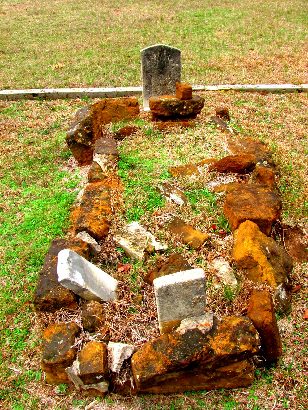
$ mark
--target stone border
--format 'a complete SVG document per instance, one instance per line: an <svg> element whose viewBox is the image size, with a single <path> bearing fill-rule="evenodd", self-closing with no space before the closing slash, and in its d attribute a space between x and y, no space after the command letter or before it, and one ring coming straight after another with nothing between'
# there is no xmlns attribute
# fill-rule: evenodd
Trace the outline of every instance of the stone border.
<svg viewBox="0 0 308 410"><path fill-rule="evenodd" d="M253 358L262 356L266 363L275 363L283 353L272 297L269 291L254 289L250 297L247 316L238 316L223 317L220 321L212 315L199 315L199 309L196 317L183 316L175 325L168 316L168 331L161 329L161 336L146 343L134 353L134 347L120 343L107 345L103 342L92 341L84 344L78 355L74 343L75 338L80 332L80 327L73 323L50 324L43 333L44 342L42 368L45 372L47 383L56 384L72 381L77 389L92 390L105 395L111 382L111 391L124 394L151 393L175 393L190 390L247 387L253 382L254 372ZM233 259L239 268L248 269L247 278L254 281L253 275L260 275L256 282L268 284L276 292L275 298L284 301L288 290L288 275L292 269L292 263L272 238L268 237L272 224L280 218L281 202L275 187L275 173L270 151L261 142L245 140L248 145L232 148L239 152L214 162L208 171L243 173L254 170L254 181L249 184L234 184L224 187L228 192L223 210L234 232ZM114 191L119 185L119 179L116 174L118 157L115 142L101 135L94 143L94 155L88 181L79 205L73 216L74 233L86 232L99 241L105 237L109 228L109 217L115 212L110 205ZM136 117L136 102L129 99L101 100L88 110L92 116L92 124L102 124L121 108L123 117ZM120 369L126 359L126 372L125 386L119 386L117 376L112 369ZM167 285L174 283L182 287L183 275L193 270L182 271L181 279L172 275L167 276ZM69 291L66 307L76 305L77 299ZM38 311L42 305L41 294L37 290L35 303ZM252 205L248 213L236 205L243 203ZM52 262L54 270L59 250L54 249ZM153 281L157 300L159 296L160 283ZM51 294L59 285L56 272ZM261 218L255 204L262 204ZM90 253L82 240L85 247L78 252ZM75 123L74 128L80 138L80 130ZM197 280L202 280L204 273L200 271ZM249 273L252 264L258 268ZM200 299L204 294L203 287L200 291ZM61 293L59 299L63 307L63 299ZM66 248L70 248L71 244L62 244ZM166 278L160 280L165 287ZM122 362L117 355L125 357ZM114 363L108 364L110 357ZM86 122L84 116L80 123ZM245 242L248 235L249 241Z"/></svg>
<svg viewBox="0 0 308 410"><path fill-rule="evenodd" d="M97 88L60 88L42 89L8 90L0 90L0 100L12 101L26 99L30 100L37 99L44 99L48 100L59 99L74 99L87 97L90 98L111 98L137 95L136 96L142 95L142 86L138 86L134 87ZM298 85L292 84L248 84L244 85L238 84L227 84L223 85L196 85L192 86L193 91L225 91L258 92L281 93L304 92L308 92L308 84L302 84Z"/></svg>

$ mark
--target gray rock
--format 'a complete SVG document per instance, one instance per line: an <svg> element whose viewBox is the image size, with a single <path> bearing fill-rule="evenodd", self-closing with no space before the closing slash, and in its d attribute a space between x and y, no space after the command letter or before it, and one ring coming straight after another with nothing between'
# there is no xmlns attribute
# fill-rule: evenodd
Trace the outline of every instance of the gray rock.
<svg viewBox="0 0 308 410"><path fill-rule="evenodd" d="M87 300L109 301L116 299L116 293L118 282L108 274L99 268L78 255L78 254L68 249L63 249L58 255L57 273L59 282L65 287Z"/></svg>
<svg viewBox="0 0 308 410"><path fill-rule="evenodd" d="M124 361L130 358L135 351L136 350L135 346L127 344L121 343L108 342L108 356L109 368L112 372L119 373L122 367Z"/></svg>
<svg viewBox="0 0 308 410"><path fill-rule="evenodd" d="M141 50L142 77L143 85L143 103L145 111L149 109L149 98L152 96L157 96L169 94L175 94L176 88L176 82L181 81L181 50L165 45L157 44Z"/></svg>
<svg viewBox="0 0 308 410"><path fill-rule="evenodd" d="M143 260L145 251L151 252L156 251L163 251L167 249L167 245L165 245L156 240L155 237L142 226L137 222L132 222L124 227L120 233L114 237L115 242L124 249L125 252L130 256L138 260Z"/></svg>
<svg viewBox="0 0 308 410"><path fill-rule="evenodd" d="M178 327L183 319L201 316L205 314L206 299L205 298L205 274L203 269L197 268L168 275L157 278L153 281L157 307L159 326L161 333L167 333Z"/></svg>

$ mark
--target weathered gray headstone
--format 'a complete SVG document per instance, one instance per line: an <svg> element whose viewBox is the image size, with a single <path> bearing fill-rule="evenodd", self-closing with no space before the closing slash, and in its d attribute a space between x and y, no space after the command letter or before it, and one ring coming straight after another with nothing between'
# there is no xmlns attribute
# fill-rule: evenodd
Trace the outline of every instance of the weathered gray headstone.
<svg viewBox="0 0 308 410"><path fill-rule="evenodd" d="M157 96L171 94L175 94L176 88L176 82L181 81L181 50L165 45L157 44L141 50L142 79L143 85L143 102L144 110L149 110L149 98L152 96Z"/></svg>
<svg viewBox="0 0 308 410"><path fill-rule="evenodd" d="M156 300L159 326L161 334L169 332L178 327L183 319L201 316L205 314L206 301L205 296L205 272L200 268L188 270L179 272L154 279L153 283Z"/></svg>

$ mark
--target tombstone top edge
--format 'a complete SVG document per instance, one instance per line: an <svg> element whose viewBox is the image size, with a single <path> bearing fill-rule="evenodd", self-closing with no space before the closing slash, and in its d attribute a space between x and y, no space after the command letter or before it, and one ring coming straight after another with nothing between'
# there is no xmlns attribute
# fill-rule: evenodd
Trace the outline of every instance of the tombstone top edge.
<svg viewBox="0 0 308 410"><path fill-rule="evenodd" d="M148 47L141 49L141 53L142 53L149 50L154 49L158 47L165 47L163 48L169 49L175 51L179 51L177 52L181 53L181 50L177 48L167 45L163 44L162 44L156 44L152 45Z"/></svg>

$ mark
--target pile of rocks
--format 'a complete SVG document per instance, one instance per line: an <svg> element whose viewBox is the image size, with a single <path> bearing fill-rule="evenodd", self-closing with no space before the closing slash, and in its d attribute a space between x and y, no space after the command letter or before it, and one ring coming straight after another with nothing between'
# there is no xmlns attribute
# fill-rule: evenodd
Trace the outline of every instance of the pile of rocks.
<svg viewBox="0 0 308 410"><path fill-rule="evenodd" d="M183 167L171 167L170 172L173 176L197 174L201 166L207 163L210 172L246 175L244 182L211 185L216 192L226 192L224 212L234 233L233 260L256 286L250 297L246 317L227 316L219 320L206 310L206 274L202 269L194 268L179 254L172 254L167 263L159 261L155 269L147 274L145 281L153 285L156 299L160 336L143 344L139 349L129 344L95 341L95 333L102 325L102 304L117 298L118 281L88 261L101 251L99 243L108 234L118 198L121 196L121 182L116 172L118 155L116 141L103 133L103 124L136 117L139 112L138 101L133 98L103 100L77 113L74 125L67 135L67 142L79 164L91 164L87 184L72 214L72 238L53 241L41 272L34 300L37 311L54 312L62 308L74 309L82 302L81 323L57 323L49 325L43 333L43 351L42 366L48 383L73 383L77 388L103 395L109 390L122 393L170 393L191 390L243 387L252 383L254 376L254 358L261 356L269 363L277 361L283 352L274 309L286 311L290 306L290 277L292 262L285 250L269 236L274 222L281 217L281 201L275 185L276 171L269 150L259 141L230 137L229 147L233 154L220 160L206 159L201 163ZM192 97L190 86L178 84L176 97L150 97L150 105L154 119L180 120L197 116L204 104L202 97ZM167 247L158 241L137 222L125 227L114 239L131 258L143 259L146 252L163 252ZM209 235L196 229L178 217L169 222L167 229L196 251L208 240ZM165 182L160 188L164 195L180 206L186 205L185 194ZM91 341L82 342L82 329L94 334ZM229 269L224 260L217 260L220 271ZM258 289L260 284L272 288L273 292ZM235 278L229 275L227 281L234 285ZM274 303L271 294L275 294Z"/></svg>

